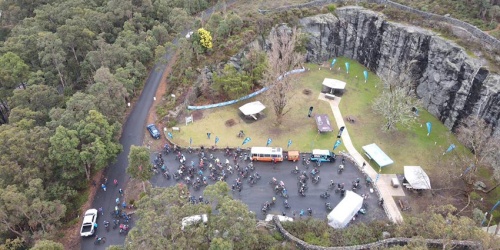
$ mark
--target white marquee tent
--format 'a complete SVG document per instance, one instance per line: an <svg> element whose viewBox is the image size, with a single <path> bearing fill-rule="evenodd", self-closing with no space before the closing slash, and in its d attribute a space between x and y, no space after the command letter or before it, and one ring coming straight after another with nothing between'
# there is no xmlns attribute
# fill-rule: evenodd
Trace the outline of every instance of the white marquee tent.
<svg viewBox="0 0 500 250"><path fill-rule="evenodd" d="M423 169L419 166L404 166L404 177L410 186L410 188L423 190L421 189L431 189L430 179Z"/></svg>
<svg viewBox="0 0 500 250"><path fill-rule="evenodd" d="M363 202L363 198L359 195L353 192L348 190L345 196L339 204L329 213L327 217L328 221L328 224L332 227L336 229L343 228L348 224L357 212L361 209Z"/></svg>
<svg viewBox="0 0 500 250"><path fill-rule="evenodd" d="M239 108L239 109L244 115L253 117L256 121L258 119L254 116L264 110L266 107L259 101L254 101L256 102L251 102L244 105Z"/></svg>
<svg viewBox="0 0 500 250"><path fill-rule="evenodd" d="M331 89L339 89L341 90L345 89L346 84L347 83L339 80L328 78L324 78L324 80L322 84L327 87Z"/></svg>

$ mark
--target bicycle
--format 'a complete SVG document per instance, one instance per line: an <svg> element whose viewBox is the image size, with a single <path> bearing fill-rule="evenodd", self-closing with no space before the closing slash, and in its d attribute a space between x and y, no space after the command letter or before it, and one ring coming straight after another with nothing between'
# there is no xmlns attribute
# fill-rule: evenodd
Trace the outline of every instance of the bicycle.
<svg viewBox="0 0 500 250"><path fill-rule="evenodd" d="M96 236L95 239L95 240L94 244L97 245L104 244L106 241L106 237L100 237Z"/></svg>

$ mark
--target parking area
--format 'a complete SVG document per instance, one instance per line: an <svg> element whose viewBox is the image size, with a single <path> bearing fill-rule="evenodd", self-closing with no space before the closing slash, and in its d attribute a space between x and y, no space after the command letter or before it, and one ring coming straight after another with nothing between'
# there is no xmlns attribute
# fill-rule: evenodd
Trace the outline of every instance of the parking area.
<svg viewBox="0 0 500 250"><path fill-rule="evenodd" d="M299 214L301 210L307 211L308 207L312 209L314 218L325 219L329 212L324 203L329 202L333 209L342 199L340 192L336 193L334 189L328 190L331 180L336 183L344 183L345 190L352 190L353 182L359 177L361 185L354 191L360 195L366 194L368 197L364 202L366 206L366 214L359 214L353 223L387 219L385 213L378 203L378 198L375 193L371 193L361 172L346 159L344 170L339 175L338 168L343 158L339 155L334 163L323 162L319 168L320 183L313 184L310 177L307 183L308 188L303 196L299 194L298 178L299 174L291 173L297 165L300 172L307 171L308 176L311 177L311 171L316 167L316 163L304 164L301 160L294 162L285 160L275 164L268 162L253 162L254 169L250 174L257 173L262 177L254 185L250 186L248 178L242 179L242 186L241 191L237 190L233 191L233 197L246 203L251 211L255 212L258 219L264 219L265 215L262 211L262 207L265 202L271 202L274 195L277 199L275 205L271 206L267 213L278 214L286 213L290 218L294 213L296 218L300 218ZM226 156L225 150L205 151L206 162L213 162L217 158L224 164L227 158L234 169L234 151L231 149L231 155ZM288 201L290 208L286 209L283 203L285 199L274 192L275 185L269 183L274 176L278 181L283 181L288 192ZM176 181L173 177L168 180L160 173L152 177L151 182L155 187L168 187L184 181L183 178ZM171 153L167 155L163 154L164 163L171 174L178 170L180 163L175 154ZM197 172L200 159L199 152L194 151L190 153L185 150L180 151L186 157L186 166L190 166L193 160ZM231 187L238 176L236 170L234 174L228 174L226 181ZM242 170L251 162L244 161L242 157L237 157L236 161ZM203 194L203 187L196 191L190 186L191 195L198 197ZM319 196L327 190L331 197L324 199ZM210 172L205 167L204 176L208 177ZM308 160L309 154L301 154L300 159L304 157ZM208 178L208 185L216 182ZM213 160L210 160L210 154L214 154ZM152 155L152 159L156 158L157 153ZM245 152L250 153L242 149L241 156Z"/></svg>

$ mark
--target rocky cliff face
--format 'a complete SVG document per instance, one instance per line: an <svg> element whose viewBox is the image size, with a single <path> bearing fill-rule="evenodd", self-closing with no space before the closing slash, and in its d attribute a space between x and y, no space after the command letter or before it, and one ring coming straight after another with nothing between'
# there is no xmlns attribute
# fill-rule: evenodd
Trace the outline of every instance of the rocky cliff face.
<svg viewBox="0 0 500 250"><path fill-rule="evenodd" d="M320 62L339 56L344 56L356 60L374 72L384 80L389 76L398 76L401 80L413 82L416 86L417 96L422 99L425 108L438 118L450 129L454 129L460 125L460 121L471 115L478 115L496 127L495 134L500 135L500 126L496 126L500 121L500 75L492 74L476 60L468 56L466 52L459 46L438 36L432 32L418 27L404 25L387 21L382 14L358 7L346 7L337 9L335 14L326 14L305 18L300 21L304 32L310 33L310 41L307 47L307 61Z"/></svg>

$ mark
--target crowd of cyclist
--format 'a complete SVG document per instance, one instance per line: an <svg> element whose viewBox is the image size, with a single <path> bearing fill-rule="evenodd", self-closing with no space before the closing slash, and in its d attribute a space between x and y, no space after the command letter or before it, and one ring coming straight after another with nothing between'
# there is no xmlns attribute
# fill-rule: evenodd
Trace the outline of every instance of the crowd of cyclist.
<svg viewBox="0 0 500 250"><path fill-rule="evenodd" d="M261 179L261 176L256 172L249 155L238 148L234 150L227 148L224 151L224 157L221 159L214 155L213 149L205 151L203 147L197 153L197 157L192 157L193 150L190 147L183 151L175 145L173 149L166 143L163 153L168 154L173 152L178 162L178 167L171 172L165 165L163 158L162 153L158 153L154 161L154 168L151 170L157 174L162 173L166 179L173 179L177 181L181 181L192 189L197 190L209 184L209 182L223 181L228 182L233 192L241 192L245 181L250 188ZM321 180L320 173L320 163L313 164L306 158L302 156L302 165L308 170L302 170L297 166L291 170L292 174L297 174L297 191L300 196L305 197L308 189L308 181L314 185L318 184ZM277 197L281 197L284 209L281 214L286 215L286 210L292 208L288 201L289 196L287 187L284 182L273 177L269 182L274 191L274 196L263 204L261 210L264 215L277 203ZM328 199L332 190L341 197L344 197L348 188L356 193L361 187L360 178L356 178L352 183L352 187L346 187L345 183L336 183L331 179L326 191L320 195L321 198ZM209 203L201 195L198 199L194 196L189 195L188 202L193 203ZM312 208L298 210L300 216L304 216L307 210L307 215L312 215ZM343 157L337 171L340 176L344 170L345 158ZM330 212L333 208L331 202L325 201L325 209ZM369 194L361 194L364 199L368 198ZM367 179L365 184L370 185L372 181ZM188 160L183 153L188 153L190 157ZM228 180L231 176L235 176L232 182ZM293 213L295 217L295 210Z"/></svg>
<svg viewBox="0 0 500 250"><path fill-rule="evenodd" d="M110 232L110 226L113 230L118 229L118 233L121 235L126 235L130 228L130 222L132 214L126 212L126 209L132 209L134 205L130 204L128 206L124 198L124 191L122 188L118 188L119 184L117 179L113 179L113 185L116 191L117 198L115 200L115 205L113 211L110 211L111 219L106 219L103 221L103 225L106 231L106 232ZM94 244L98 245L105 243L107 237L99 236L96 232ZM104 177L101 185L102 191L107 192L108 178ZM104 216L104 210L102 206L98 210L99 216ZM94 225L97 233L98 226L97 222Z"/></svg>
<svg viewBox="0 0 500 250"><path fill-rule="evenodd" d="M179 163L177 169L170 171L165 165L162 154L159 152L153 162L154 165L152 171L156 174L161 173L167 180L172 178L176 181L180 181L197 191L210 183L208 182L224 181L228 182L229 177L235 175L235 178L231 185L232 191L242 191L244 179L250 187L257 183L261 176L256 172L248 154L243 152L240 148L236 149L233 153L229 148L225 149L224 159L221 160L212 153L206 152L203 147L197 154L197 159L192 159L188 160L180 148L175 145L173 151L168 144L165 144L163 152L166 154L173 152ZM192 155L193 151L189 146L187 153Z"/></svg>

